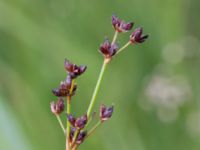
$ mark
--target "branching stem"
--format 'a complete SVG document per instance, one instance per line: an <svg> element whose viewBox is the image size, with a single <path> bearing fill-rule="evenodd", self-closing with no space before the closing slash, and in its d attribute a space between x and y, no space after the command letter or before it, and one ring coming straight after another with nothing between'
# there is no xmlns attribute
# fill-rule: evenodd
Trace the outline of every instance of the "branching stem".
<svg viewBox="0 0 200 150"><path fill-rule="evenodd" d="M65 135L65 128L63 124L59 115L56 115L56 117Z"/></svg>

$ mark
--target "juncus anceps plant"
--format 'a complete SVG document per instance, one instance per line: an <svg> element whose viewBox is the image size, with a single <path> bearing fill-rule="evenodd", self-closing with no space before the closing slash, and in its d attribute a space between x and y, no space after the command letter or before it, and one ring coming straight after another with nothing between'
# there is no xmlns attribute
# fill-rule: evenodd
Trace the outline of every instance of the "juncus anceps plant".
<svg viewBox="0 0 200 150"><path fill-rule="evenodd" d="M118 35L122 33L126 33L132 29L134 24L133 22L126 22L117 18L114 14L112 17L112 25L115 31L114 36L112 42L107 39L101 44L99 50L102 55L104 59L102 67L93 93L87 111L83 115L79 117L75 117L71 111L71 102L72 98L76 93L77 86L76 82L76 78L83 74L87 68L84 64L79 66L70 62L67 58L64 62L64 66L67 73L67 76L65 80L61 82L58 88L52 90L53 94L58 97L57 102L52 102L50 103L52 113L55 115L64 133L66 140L66 150L76 150L87 138L93 134L96 128L111 118L113 113L114 107L113 105L109 106L101 105L99 111L99 121L87 132L85 129L86 127L91 121L94 116L92 114L93 110L96 100L97 96L104 73L109 63L110 63L114 56L118 55L122 51L130 45L142 43L148 38L148 35L143 35L142 32L143 32L142 28L136 28L132 33L128 41L125 45L120 48L116 43ZM66 107L66 127L63 123L60 117L60 115L64 110ZM66 103L64 103L64 99L66 99Z"/></svg>

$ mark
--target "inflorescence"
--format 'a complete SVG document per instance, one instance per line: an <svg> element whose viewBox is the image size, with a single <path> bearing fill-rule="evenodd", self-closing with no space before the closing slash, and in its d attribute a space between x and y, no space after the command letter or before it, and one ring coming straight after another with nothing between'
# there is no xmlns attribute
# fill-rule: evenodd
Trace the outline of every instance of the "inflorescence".
<svg viewBox="0 0 200 150"><path fill-rule="evenodd" d="M77 77L81 75L86 71L87 67L84 65L79 66L70 62L69 60L65 59L64 63L64 67L67 73L66 79L60 83L59 87L52 90L52 93L59 99L55 102L51 102L50 106L52 112L57 118L65 135L66 139L66 150L76 150L79 146L79 145L83 143L85 139L91 135L99 125L108 120L112 117L114 106L107 107L103 103L100 107L99 112L99 121L87 132L85 128L90 123L94 116L93 114L91 117L91 113L94 106L102 78L105 70L107 66L114 56L123 50L131 44L143 43L148 37L148 35L143 35L143 30L141 27L135 29L130 36L129 40L125 45L120 48L116 43L117 38L119 33L125 33L133 29L134 22L126 22L120 19L113 15L112 18L112 25L115 31L115 34L111 43L107 38L100 46L99 51L104 56L104 60L99 77L92 96L88 109L86 113L79 117L74 117L70 109L72 97L76 94L77 85L75 82ZM65 127L62 122L60 118L61 113L64 112L65 107L66 109L67 126ZM64 98L66 98L66 103L64 102Z"/></svg>

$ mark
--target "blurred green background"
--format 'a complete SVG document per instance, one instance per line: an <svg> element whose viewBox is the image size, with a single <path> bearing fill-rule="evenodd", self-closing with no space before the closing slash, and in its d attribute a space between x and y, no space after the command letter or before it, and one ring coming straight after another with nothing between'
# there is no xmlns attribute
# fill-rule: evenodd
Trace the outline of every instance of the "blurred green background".
<svg viewBox="0 0 200 150"><path fill-rule="evenodd" d="M65 140L56 119L49 109L49 102L57 99L52 95L51 90L59 85L60 81L64 79L66 75L63 65L64 57L78 64L86 64L88 68L85 74L78 79L78 91L72 103L72 109L75 115L79 116L85 112L93 91L103 59L97 49L106 36L112 38L114 32L111 25L111 15L115 14L127 21L131 20L135 21L135 27L143 26L144 32L150 34L150 38L142 45L131 46L113 60L106 71L100 91L95 110L98 111L98 106L103 103L107 105L115 103L115 111L112 119L99 128L94 135L83 144L79 149L113 150L200 150L200 144L200 68L200 22L199 18L200 10L200 0L128 0L124 1L118 0L104 0L98 1L83 0L0 0L0 150L65 150ZM120 47L129 39L129 33L121 35L118 40ZM65 114L61 117L65 121Z"/></svg>

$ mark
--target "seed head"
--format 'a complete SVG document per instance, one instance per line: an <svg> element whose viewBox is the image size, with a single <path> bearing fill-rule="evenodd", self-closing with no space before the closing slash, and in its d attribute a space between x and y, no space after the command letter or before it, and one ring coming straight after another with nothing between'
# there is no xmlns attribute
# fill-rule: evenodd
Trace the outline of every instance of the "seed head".
<svg viewBox="0 0 200 150"><path fill-rule="evenodd" d="M76 78L82 74L84 73L87 68L85 65L76 66L78 65L71 63L70 63L66 58L64 64L66 70L68 74L72 79Z"/></svg>
<svg viewBox="0 0 200 150"><path fill-rule="evenodd" d="M81 117L76 119L75 123L75 127L79 129L83 129L87 123L87 119L88 121L87 116L88 115L84 115Z"/></svg>
<svg viewBox="0 0 200 150"><path fill-rule="evenodd" d="M114 106L108 107L104 106L106 105L101 105L100 108L100 118L102 122L108 120L110 118L111 118L113 112Z"/></svg>
<svg viewBox="0 0 200 150"><path fill-rule="evenodd" d="M64 100L62 98L58 98L58 101L56 102L51 102L50 105L52 113L56 114L54 115L60 115L64 110L64 106L65 108L64 104Z"/></svg>
<svg viewBox="0 0 200 150"><path fill-rule="evenodd" d="M116 53L118 48L117 44L114 43L112 46L108 39L107 38L104 42L104 43L101 44L100 49L99 49L102 54L103 54L105 58L109 59L113 58L111 57L114 56Z"/></svg>
<svg viewBox="0 0 200 150"><path fill-rule="evenodd" d="M143 43L148 37L148 35L142 35L143 29L142 28L138 28L136 29L135 30L132 34L131 33L130 40L132 43Z"/></svg>
<svg viewBox="0 0 200 150"><path fill-rule="evenodd" d="M80 134L79 132L78 136L76 140L76 144L80 145L84 140L87 134L87 131L80 131ZM70 130L70 141L71 143L74 137L74 135L77 129L73 127L71 127Z"/></svg>
<svg viewBox="0 0 200 150"><path fill-rule="evenodd" d="M87 131L81 131L78 136L76 140L76 144L81 145L79 144L83 143L84 140L87 134Z"/></svg>
<svg viewBox="0 0 200 150"><path fill-rule="evenodd" d="M71 125L74 126L75 126L76 118L74 118L71 114L67 114L67 118Z"/></svg>
<svg viewBox="0 0 200 150"><path fill-rule="evenodd" d="M112 17L112 24L115 30L120 33L121 32L126 32L132 29L132 28L134 24L133 22L129 22L127 23L119 19L114 15Z"/></svg>
<svg viewBox="0 0 200 150"><path fill-rule="evenodd" d="M59 87L55 89L52 90L53 94L58 97L72 96L74 95L77 88L77 85L75 84L74 83L72 91L71 93L72 80L71 76L67 76L66 80L61 82Z"/></svg>
<svg viewBox="0 0 200 150"><path fill-rule="evenodd" d="M73 117L71 114L68 114L67 116L68 120L72 126L80 130L84 128L87 123L88 119L87 120L87 115L86 114L78 118Z"/></svg>

